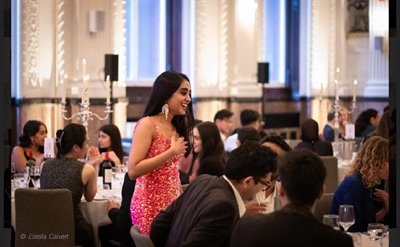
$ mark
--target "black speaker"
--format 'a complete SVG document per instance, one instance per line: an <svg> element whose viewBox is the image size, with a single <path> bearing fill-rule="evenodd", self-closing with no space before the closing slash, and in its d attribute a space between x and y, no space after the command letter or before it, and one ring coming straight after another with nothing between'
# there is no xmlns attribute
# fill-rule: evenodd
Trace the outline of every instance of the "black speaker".
<svg viewBox="0 0 400 247"><path fill-rule="evenodd" d="M110 77L110 81L118 81L118 55L112 54L105 54L105 59L104 80L106 80L108 74Z"/></svg>
<svg viewBox="0 0 400 247"><path fill-rule="evenodd" d="M262 83L269 83L269 63L258 63L257 82Z"/></svg>

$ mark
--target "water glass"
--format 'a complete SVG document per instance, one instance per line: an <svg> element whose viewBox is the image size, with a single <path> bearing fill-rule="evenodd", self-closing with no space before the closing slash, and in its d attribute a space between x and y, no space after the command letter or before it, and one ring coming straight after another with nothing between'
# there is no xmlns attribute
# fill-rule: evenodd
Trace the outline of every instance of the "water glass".
<svg viewBox="0 0 400 247"><path fill-rule="evenodd" d="M114 180L117 183L118 187L122 187L123 182L126 171L127 171L126 166L120 165L121 166L116 166L112 168L112 172Z"/></svg>
<svg viewBox="0 0 400 247"><path fill-rule="evenodd" d="M338 215L330 214L326 214L324 215L323 216L323 224L327 225L331 227L336 230L338 230L340 229L338 223Z"/></svg>
<svg viewBox="0 0 400 247"><path fill-rule="evenodd" d="M127 166L128 166L128 162L129 156L123 156L122 165Z"/></svg>
<svg viewBox="0 0 400 247"><path fill-rule="evenodd" d="M367 230L369 237L370 240L377 241L381 239L386 231L386 229L384 225L380 223L369 223L367 229Z"/></svg>
<svg viewBox="0 0 400 247"><path fill-rule="evenodd" d="M27 181L25 173L15 173L14 176L13 182L13 186L12 190L15 191L15 189L20 188L27 188L28 186L28 181Z"/></svg>

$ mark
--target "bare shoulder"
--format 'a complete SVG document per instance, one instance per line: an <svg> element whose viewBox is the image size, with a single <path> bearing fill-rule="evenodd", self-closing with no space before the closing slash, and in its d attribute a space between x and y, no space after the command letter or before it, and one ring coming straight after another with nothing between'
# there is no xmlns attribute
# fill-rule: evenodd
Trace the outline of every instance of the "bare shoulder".
<svg viewBox="0 0 400 247"><path fill-rule="evenodd" d="M150 117L142 117L138 122L136 127L135 128L135 132L139 132L147 134L150 134L154 132L155 128L155 120Z"/></svg>
<svg viewBox="0 0 400 247"><path fill-rule="evenodd" d="M96 170L93 166L93 165L86 163L83 168L83 172L88 173L88 174L95 173L96 171Z"/></svg>
<svg viewBox="0 0 400 247"><path fill-rule="evenodd" d="M15 146L12 151L12 153L17 154L23 154L24 153L24 149L20 146Z"/></svg>

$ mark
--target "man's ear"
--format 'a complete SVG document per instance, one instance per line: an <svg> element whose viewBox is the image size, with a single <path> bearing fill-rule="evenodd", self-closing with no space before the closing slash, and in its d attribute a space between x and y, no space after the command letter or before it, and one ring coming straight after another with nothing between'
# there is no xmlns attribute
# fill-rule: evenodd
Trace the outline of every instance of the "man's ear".
<svg viewBox="0 0 400 247"><path fill-rule="evenodd" d="M249 187L247 186L251 185L251 183L254 183L254 178L251 176L249 176L243 179L242 180L241 182L244 187Z"/></svg>
<svg viewBox="0 0 400 247"><path fill-rule="evenodd" d="M281 197L286 195L286 193L284 185L281 183L279 191L279 196Z"/></svg>

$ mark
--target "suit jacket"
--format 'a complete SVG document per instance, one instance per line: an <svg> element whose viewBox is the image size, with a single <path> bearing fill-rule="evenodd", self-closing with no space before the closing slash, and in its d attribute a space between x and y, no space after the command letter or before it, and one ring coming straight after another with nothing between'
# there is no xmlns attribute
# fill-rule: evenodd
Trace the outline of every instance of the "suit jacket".
<svg viewBox="0 0 400 247"><path fill-rule="evenodd" d="M198 176L204 174L214 175L217 176L222 176L224 172L225 163L221 157L214 155L207 157L200 161L199 166L197 173Z"/></svg>
<svg viewBox="0 0 400 247"><path fill-rule="evenodd" d="M335 133L333 128L328 124L326 124L323 129L323 140L327 141L332 142L334 141Z"/></svg>
<svg viewBox="0 0 400 247"><path fill-rule="evenodd" d="M237 202L233 190L224 178L207 175L201 175L194 180L180 197L177 198L165 211L161 211L152 222L150 236L155 246L169 246L173 247L180 246L229 246L231 233L240 216Z"/></svg>
<svg viewBox="0 0 400 247"><path fill-rule="evenodd" d="M323 224L316 219L308 208L299 204L292 203L285 206L280 210L266 215L246 215L240 219L235 229L232 234L231 247L253 246L296 247L298 246L317 247L335 247L339 246L344 247L350 247L354 245L350 236L335 230L328 226Z"/></svg>

